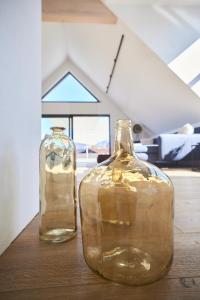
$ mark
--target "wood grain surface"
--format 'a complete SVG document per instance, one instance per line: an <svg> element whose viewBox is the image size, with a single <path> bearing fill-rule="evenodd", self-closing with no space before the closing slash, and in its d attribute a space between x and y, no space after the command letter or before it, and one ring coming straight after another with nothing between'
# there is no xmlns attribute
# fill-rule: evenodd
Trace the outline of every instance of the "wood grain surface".
<svg viewBox="0 0 200 300"><path fill-rule="evenodd" d="M200 176L192 176L191 171L188 176L175 176L171 175L175 188L175 244L174 259L172 267L168 275L163 279L152 284L140 287L127 286L114 283L104 279L88 268L83 258L80 228L77 237L69 242L58 245L51 245L44 242L40 242L38 238L38 216L30 224L2 255L0 258L0 299L5 300L16 299L14 300L50 299L54 300L61 299L103 299L108 300L131 299L135 300L139 299L158 300L200 300Z"/></svg>
<svg viewBox="0 0 200 300"><path fill-rule="evenodd" d="M65 22L88 23L114 24L117 22L117 17L106 7L102 1L98 0L42 0L42 20L48 22Z"/></svg>

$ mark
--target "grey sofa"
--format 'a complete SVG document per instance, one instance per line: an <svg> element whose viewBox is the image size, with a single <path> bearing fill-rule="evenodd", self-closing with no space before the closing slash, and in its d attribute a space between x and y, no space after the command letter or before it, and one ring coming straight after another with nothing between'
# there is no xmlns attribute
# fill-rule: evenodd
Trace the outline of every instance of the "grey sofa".
<svg viewBox="0 0 200 300"><path fill-rule="evenodd" d="M157 140L158 148L157 159L155 160L158 164L173 165L180 166L193 167L200 163L200 134L192 134L188 135L184 134L161 134Z"/></svg>

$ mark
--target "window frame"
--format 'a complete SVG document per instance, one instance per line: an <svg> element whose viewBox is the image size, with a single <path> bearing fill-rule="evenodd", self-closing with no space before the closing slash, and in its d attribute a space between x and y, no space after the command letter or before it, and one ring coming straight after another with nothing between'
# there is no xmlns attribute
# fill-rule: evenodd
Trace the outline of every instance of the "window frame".
<svg viewBox="0 0 200 300"><path fill-rule="evenodd" d="M86 103L95 104L100 103L100 101L85 85L75 76L69 71L63 76L46 92L42 95L42 103L79 103L83 104ZM45 96L46 96L57 86L69 75L70 75L86 90L92 97L96 99L96 102L86 101L60 101L62 100L54 101L45 101L43 100Z"/></svg>
<svg viewBox="0 0 200 300"><path fill-rule="evenodd" d="M107 155L111 155L111 118L110 114L42 114L41 118L69 118L69 135L73 140L73 117L108 117L109 133L109 154Z"/></svg>

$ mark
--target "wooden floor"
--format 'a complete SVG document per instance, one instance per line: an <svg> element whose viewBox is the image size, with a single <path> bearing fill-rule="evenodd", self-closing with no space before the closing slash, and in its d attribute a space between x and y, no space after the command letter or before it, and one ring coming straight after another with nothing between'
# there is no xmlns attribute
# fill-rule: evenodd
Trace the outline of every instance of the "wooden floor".
<svg viewBox="0 0 200 300"><path fill-rule="evenodd" d="M7 300L13 299L18 300L45 299L43 300L88 299L119 300L123 299L160 300L200 300L200 173L191 172L185 173L169 171L175 187L175 244L174 261L171 269L167 277L153 284L141 287L137 287L125 286L107 281L91 271L84 262L82 251L81 236L79 230L77 238L67 243L59 245L49 245L38 241L38 216L32 222L7 250L4 253L0 258L0 300Z"/></svg>

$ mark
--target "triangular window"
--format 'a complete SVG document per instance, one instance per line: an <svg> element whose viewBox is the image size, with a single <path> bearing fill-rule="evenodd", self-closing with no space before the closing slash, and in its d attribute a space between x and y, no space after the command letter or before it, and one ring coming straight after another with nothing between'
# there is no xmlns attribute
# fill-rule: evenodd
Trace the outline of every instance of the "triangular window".
<svg viewBox="0 0 200 300"><path fill-rule="evenodd" d="M60 80L42 97L42 101L47 102L65 102L92 103L96 103L100 101L82 84L82 83L69 72Z"/></svg>

